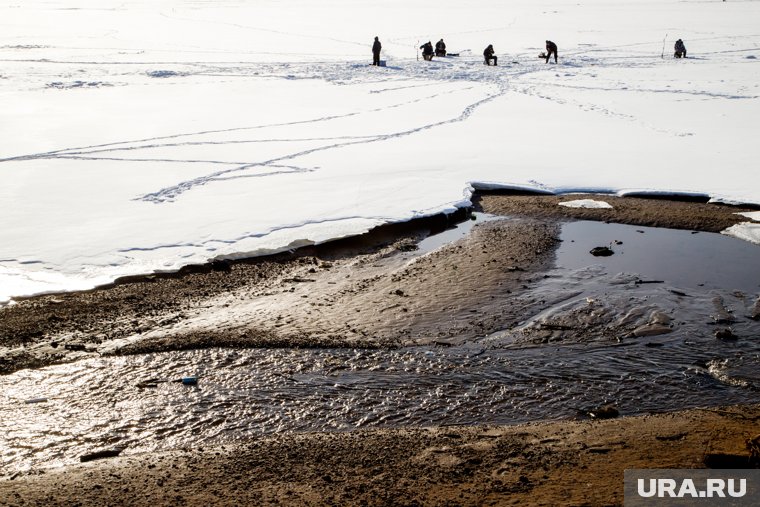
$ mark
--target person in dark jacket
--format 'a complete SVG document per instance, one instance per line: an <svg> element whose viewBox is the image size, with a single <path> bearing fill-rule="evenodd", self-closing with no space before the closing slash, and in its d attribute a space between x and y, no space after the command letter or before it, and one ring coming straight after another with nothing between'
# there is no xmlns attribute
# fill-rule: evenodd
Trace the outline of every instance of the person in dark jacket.
<svg viewBox="0 0 760 507"><path fill-rule="evenodd" d="M685 58L687 53L685 46L682 40L678 39L675 44L674 49L674 57L677 58Z"/></svg>
<svg viewBox="0 0 760 507"><path fill-rule="evenodd" d="M423 50L422 51L423 59L427 61L431 61L433 57L434 51L432 43L429 41L426 43L419 47Z"/></svg>
<svg viewBox="0 0 760 507"><path fill-rule="evenodd" d="M435 48L435 55L439 57L445 57L446 55L446 46L443 40L443 38L436 43Z"/></svg>
<svg viewBox="0 0 760 507"><path fill-rule="evenodd" d="M557 50L557 46L553 41L546 40L546 63L548 63L552 54L554 55L554 60L556 65L558 59Z"/></svg>
<svg viewBox="0 0 760 507"><path fill-rule="evenodd" d="M497 56L494 55L495 52L493 46L489 44L483 53L485 61L485 64L490 66L490 61L493 60L495 67L497 64Z"/></svg>
<svg viewBox="0 0 760 507"><path fill-rule="evenodd" d="M372 48L373 57L373 61L372 65L379 66L380 62L380 55L382 46L379 40L378 36L374 37L374 42Z"/></svg>

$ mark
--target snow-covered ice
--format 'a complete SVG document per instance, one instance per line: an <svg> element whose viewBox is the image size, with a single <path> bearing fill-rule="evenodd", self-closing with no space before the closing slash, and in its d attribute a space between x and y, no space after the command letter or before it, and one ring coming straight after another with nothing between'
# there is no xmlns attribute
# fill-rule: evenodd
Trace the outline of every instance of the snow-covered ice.
<svg viewBox="0 0 760 507"><path fill-rule="evenodd" d="M591 199L580 199L578 200L566 201L558 203L561 206L572 208L604 209L611 209L614 207L607 202Z"/></svg>
<svg viewBox="0 0 760 507"><path fill-rule="evenodd" d="M720 233L731 236L760 245L760 223L752 222L745 222L731 226Z"/></svg>
<svg viewBox="0 0 760 507"><path fill-rule="evenodd" d="M755 222L743 222L730 227L722 231L722 233L731 236L760 245L760 223L755 223L760 221L760 211L754 211L752 212L741 212L736 214L753 220Z"/></svg>
<svg viewBox="0 0 760 507"><path fill-rule="evenodd" d="M28 0L0 7L0 98L3 116L0 125L0 302L19 295L91 287L124 275L174 269L213 258L261 254L359 233L381 224L450 210L467 204L474 188L520 188L544 192L679 193L707 196L717 202L760 204L760 179L752 147L760 108L758 73L760 2L609 0L485 0L477 4L440 0L431 16L430 6L399 1L337 0L333 2L214 0L81 0ZM417 46L441 38L461 57L417 61ZM547 65L537 58L546 38L558 43L560 63ZM379 35L386 68L369 67L372 38ZM483 66L482 48L493 43L501 65ZM672 45L677 37L686 41L689 59L672 59Z"/></svg>

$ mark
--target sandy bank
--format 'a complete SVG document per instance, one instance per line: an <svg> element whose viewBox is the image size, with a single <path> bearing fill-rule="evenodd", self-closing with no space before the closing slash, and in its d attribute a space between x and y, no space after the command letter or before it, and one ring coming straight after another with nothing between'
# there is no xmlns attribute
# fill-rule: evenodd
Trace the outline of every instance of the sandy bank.
<svg viewBox="0 0 760 507"><path fill-rule="evenodd" d="M139 353L215 346L244 347L387 347L423 343L457 343L500 328L519 318L530 303L509 298L550 267L558 230L556 224L527 219L482 223L465 239L429 253L417 251L417 242L430 232L426 225L386 238L380 235L300 250L291 255L232 263L216 263L204 270L167 277L151 277L101 290L34 298L0 310L0 342L4 346L0 361L0 373L101 354Z"/></svg>
<svg viewBox="0 0 760 507"><path fill-rule="evenodd" d="M423 238L449 224L442 218L382 228L368 235L271 257L196 266L171 275L139 277L100 290L36 297L0 310L0 373L97 356L211 347L395 347L415 344L454 345L506 328L541 309L543 302L526 296L552 266L561 221L587 219L715 232L742 220L735 213L743 209L706 204L598 196L615 207L611 210L568 209L556 205L568 197L486 195L476 200L476 209L512 217L479 223L466 237L429 252L419 247ZM290 505L470 505L474 504L621 505L624 468L699 468L720 460L733 467L749 466L746 441L757 434L760 406L753 405L596 421L563 421L503 427L491 426L365 430L346 433L283 434L221 447L197 447L158 454L128 455L57 469L39 469L0 481L0 504L17 505L209 505L285 504ZM575 327L562 326L562 342L577 342L581 337Z"/></svg>
<svg viewBox="0 0 760 507"><path fill-rule="evenodd" d="M634 225L712 232L719 232L733 225L746 221L738 212L749 211L753 208L674 200L628 197L619 197L608 195L571 194L559 196L481 194L474 199L475 206L488 213L513 216L527 216L535 218L606 221ZM612 209L570 208L558 205L562 202L572 201L578 199L593 199L606 202L611 205Z"/></svg>
<svg viewBox="0 0 760 507"><path fill-rule="evenodd" d="M137 353L209 347L391 347L416 344L456 344L509 326L536 309L540 302L518 297L551 267L558 236L558 221L585 219L716 232L743 220L736 213L745 209L700 203L597 196L613 205L613 209L571 209L557 205L573 197L498 195L481 195L475 201L476 209L514 218L480 224L465 238L430 253L417 251L419 240L449 225L445 216L381 228L361 237L300 249L290 254L190 267L173 274L136 277L99 290L37 297L0 309L0 373L99 355Z"/></svg>
<svg viewBox="0 0 760 507"><path fill-rule="evenodd" d="M628 468L704 468L707 463L734 469L751 466L747 439L757 438L760 405L753 405L596 421L553 422L515 426L356 431L350 433L290 434L219 448L186 449L164 454L121 457L36 472L0 482L0 497L5 505L483 505L621 505L623 501L623 471Z"/></svg>

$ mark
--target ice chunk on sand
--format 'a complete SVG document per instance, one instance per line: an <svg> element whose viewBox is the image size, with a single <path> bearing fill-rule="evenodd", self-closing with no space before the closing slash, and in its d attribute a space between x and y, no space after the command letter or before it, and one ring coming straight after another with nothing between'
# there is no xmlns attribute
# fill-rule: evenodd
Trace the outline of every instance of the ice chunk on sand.
<svg viewBox="0 0 760 507"><path fill-rule="evenodd" d="M612 209L613 207L607 202L589 199L580 199L582 200L577 200L562 202L558 205L573 208L578 208L601 209Z"/></svg>

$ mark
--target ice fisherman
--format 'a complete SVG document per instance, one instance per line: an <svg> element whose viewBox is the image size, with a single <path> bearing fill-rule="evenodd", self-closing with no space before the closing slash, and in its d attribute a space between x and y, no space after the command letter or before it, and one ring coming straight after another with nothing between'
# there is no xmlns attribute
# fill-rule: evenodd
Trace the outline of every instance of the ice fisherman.
<svg viewBox="0 0 760 507"><path fill-rule="evenodd" d="M674 47L674 58L686 58L687 51L683 42L681 39L678 39L675 44Z"/></svg>
<svg viewBox="0 0 760 507"><path fill-rule="evenodd" d="M434 52L432 43L429 41L426 43L419 47L423 50L422 51L423 59L427 61L431 61L433 57Z"/></svg>
<svg viewBox="0 0 760 507"><path fill-rule="evenodd" d="M443 40L444 39L441 39L436 43L435 48L435 55L439 57L445 57L446 55L446 45Z"/></svg>
<svg viewBox="0 0 760 507"><path fill-rule="evenodd" d="M380 55L382 46L379 40L379 36L375 36L374 41L372 48L373 57L373 61L372 65L376 66L380 66Z"/></svg>
<svg viewBox="0 0 760 507"><path fill-rule="evenodd" d="M556 44L550 40L546 40L546 53L545 57L546 59L546 63L548 64L551 56L553 53L554 57L555 64L557 63L558 57L557 51L558 49Z"/></svg>
<svg viewBox="0 0 760 507"><path fill-rule="evenodd" d="M497 64L497 56L494 55L495 52L493 47L490 43L485 49L483 53L485 62L484 61L485 64L490 66L490 61L493 60L495 67Z"/></svg>

